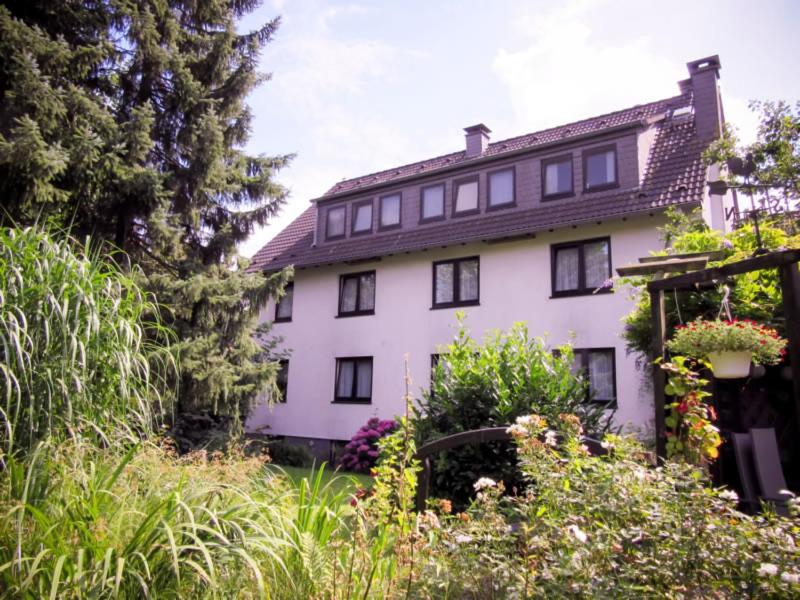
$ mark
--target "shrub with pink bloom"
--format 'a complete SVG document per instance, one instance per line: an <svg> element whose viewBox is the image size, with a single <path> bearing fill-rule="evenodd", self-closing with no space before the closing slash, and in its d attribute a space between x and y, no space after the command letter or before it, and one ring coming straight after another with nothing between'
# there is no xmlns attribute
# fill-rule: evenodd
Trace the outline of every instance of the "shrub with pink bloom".
<svg viewBox="0 0 800 600"><path fill-rule="evenodd" d="M359 429L346 446L339 462L340 467L346 470L362 473L369 473L376 463L379 455L378 444L379 440L395 431L398 425L394 420L383 420L373 417L363 426Z"/></svg>

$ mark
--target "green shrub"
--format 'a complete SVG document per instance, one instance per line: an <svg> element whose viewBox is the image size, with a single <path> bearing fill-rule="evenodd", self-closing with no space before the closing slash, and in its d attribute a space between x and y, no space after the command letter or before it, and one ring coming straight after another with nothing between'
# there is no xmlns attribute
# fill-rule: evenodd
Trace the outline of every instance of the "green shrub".
<svg viewBox="0 0 800 600"><path fill-rule="evenodd" d="M517 416L534 412L553 419L562 413L575 413L580 415L586 429L591 432L602 431L607 423L603 405L587 402L587 381L572 373L573 355L570 345L561 346L554 354L542 338L531 338L525 325L518 322L506 333L497 331L488 335L482 345L471 338L459 314L460 329L453 343L446 347L433 371L431 389L424 395L415 424L418 446L437 438L469 430L497 426L508 426ZM492 442L439 453L435 458L431 490L434 495L445 496L462 503L473 495L472 484L478 477L487 476L504 480L510 487L519 483L514 446L505 442Z"/></svg>
<svg viewBox="0 0 800 600"><path fill-rule="evenodd" d="M315 460L313 455L309 449L302 445L290 443L284 440L270 441L267 445L267 451L270 458L273 463L284 466L300 467L304 468L311 467Z"/></svg>
<svg viewBox="0 0 800 600"><path fill-rule="evenodd" d="M160 344L166 339L164 330L152 321L158 314L154 302L139 287L131 274L125 273L109 259L83 253L75 240L62 236L57 239L35 228L0 230L0 444L4 452L29 451L42 439L103 435L111 427L125 426L139 433L149 431L154 421L165 409L162 403L162 377L171 360ZM147 323L148 331L159 343L149 342L145 329Z"/></svg>

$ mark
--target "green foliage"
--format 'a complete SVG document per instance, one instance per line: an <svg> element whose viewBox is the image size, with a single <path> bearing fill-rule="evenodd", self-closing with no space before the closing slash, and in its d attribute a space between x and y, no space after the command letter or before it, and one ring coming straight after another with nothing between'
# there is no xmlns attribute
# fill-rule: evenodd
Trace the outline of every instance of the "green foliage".
<svg viewBox="0 0 800 600"><path fill-rule="evenodd" d="M0 448L9 455L15 451L30 452L40 440L103 436L121 425L139 434L148 433L169 408L170 397L163 381L175 370L168 346L169 332L157 324L158 312L152 298L137 285L134 275L121 271L111 260L100 260L96 254L83 254L77 241L49 234L35 228L19 229L0 229L0 425Z"/></svg>
<svg viewBox="0 0 800 600"><path fill-rule="evenodd" d="M665 344L672 353L698 358L708 358L709 354L717 352L737 352L744 351L751 352L753 363L770 365L779 363L784 355L787 341L779 337L775 329L747 320L724 321L720 320L708 321L698 319L686 325L676 326L674 337Z"/></svg>
<svg viewBox="0 0 800 600"><path fill-rule="evenodd" d="M280 440L268 442L266 449L271 460L275 464L283 466L302 467L311 467L315 459L307 447Z"/></svg>
<svg viewBox="0 0 800 600"><path fill-rule="evenodd" d="M463 322L463 316L459 316L460 329L452 344L444 348L438 365L434 368L430 392L425 393L415 425L419 444L448 435L479 428L508 425L519 415L537 412L551 419L564 412L578 413L590 432L600 432L607 424L603 404L586 402L588 382L572 373L573 355L570 345L562 346L553 354L543 338L531 338L525 324L516 324L507 332L492 332L481 345L471 338ZM463 502L473 494L472 484L479 477L484 475L505 481L509 489L518 481L515 452L508 443L494 442L438 453L434 464L433 493Z"/></svg>

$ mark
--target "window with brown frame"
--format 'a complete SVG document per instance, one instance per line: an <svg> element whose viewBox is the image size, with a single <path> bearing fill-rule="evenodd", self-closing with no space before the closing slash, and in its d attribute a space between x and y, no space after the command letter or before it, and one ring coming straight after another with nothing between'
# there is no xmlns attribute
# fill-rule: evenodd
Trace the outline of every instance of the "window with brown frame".
<svg viewBox="0 0 800 600"><path fill-rule="evenodd" d="M515 205L516 201L515 196L515 167L511 167L498 170L488 173L488 206L487 210L507 207Z"/></svg>
<svg viewBox="0 0 800 600"><path fill-rule="evenodd" d="M325 234L326 240L331 240L341 238L345 236L346 206L340 206L339 207L329 208L326 214L326 232Z"/></svg>
<svg viewBox="0 0 800 600"><path fill-rule="evenodd" d="M610 284L611 272L611 261L610 238L600 238L595 239L551 245L551 259L552 297L573 296L612 291Z"/></svg>
<svg viewBox="0 0 800 600"><path fill-rule="evenodd" d="M379 229L383 230L396 228L401 226L401 217L402 197L401 193L394 193L380 198L380 208Z"/></svg>
<svg viewBox="0 0 800 600"><path fill-rule="evenodd" d="M293 298L294 282L289 282L284 289L284 295L276 302L274 322L288 322L292 320L293 304Z"/></svg>
<svg viewBox="0 0 800 600"><path fill-rule="evenodd" d="M433 309L461 306L479 305L479 256L465 258L433 262Z"/></svg>
<svg viewBox="0 0 800 600"><path fill-rule="evenodd" d="M445 183L421 187L420 220L421 223L441 220L445 218Z"/></svg>
<svg viewBox="0 0 800 600"><path fill-rule="evenodd" d="M618 186L617 164L616 153L616 146L612 145L584 150L583 155L583 169L584 191L590 192L613 188Z"/></svg>
<svg viewBox="0 0 800 600"><path fill-rule="evenodd" d="M588 379L589 387L586 398L586 402L596 402L614 406L617 400L616 379L615 348L576 348L572 350L574 354L573 372L581 374Z"/></svg>
<svg viewBox="0 0 800 600"><path fill-rule="evenodd" d="M571 154L542 160L542 198L545 200L551 200L568 197L574 195L573 176L573 159Z"/></svg>
<svg viewBox="0 0 800 600"><path fill-rule="evenodd" d="M372 391L373 357L347 357L336 359L336 371L334 403L356 403L367 404L371 403Z"/></svg>
<svg viewBox="0 0 800 600"><path fill-rule="evenodd" d="M288 385L289 361L288 359L282 359L279 361L280 367L276 379L276 384L280 393L280 396L278 400L279 403L287 403Z"/></svg>
<svg viewBox="0 0 800 600"><path fill-rule="evenodd" d="M372 231L373 217L373 202L370 198L370 200L354 203L352 207L352 212L351 225L352 229L351 233L354 235L370 233Z"/></svg>
<svg viewBox="0 0 800 600"><path fill-rule="evenodd" d="M375 271L347 274L340 276L338 317L366 315L374 315L375 299Z"/></svg>
<svg viewBox="0 0 800 600"><path fill-rule="evenodd" d="M479 213L479 180L477 175L455 181L453 185L453 216L461 216Z"/></svg>

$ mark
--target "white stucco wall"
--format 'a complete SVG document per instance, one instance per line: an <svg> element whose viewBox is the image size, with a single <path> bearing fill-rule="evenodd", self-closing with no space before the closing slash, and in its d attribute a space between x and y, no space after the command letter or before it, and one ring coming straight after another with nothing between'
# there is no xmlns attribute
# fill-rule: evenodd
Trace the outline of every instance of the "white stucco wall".
<svg viewBox="0 0 800 600"><path fill-rule="evenodd" d="M429 385L430 355L441 345L449 343L455 332L455 309L431 310L433 260L480 255L480 306L464 308L473 336L480 338L487 329L510 327L516 321L526 321L532 335L549 334L548 340L554 344L566 342L573 331L575 347L615 347L618 403L617 424L630 424L646 431L652 424L652 393L620 337L621 319L633 306L627 292L551 299L550 244L610 235L612 268L634 262L649 251L662 247L656 227L664 224L660 216L647 217L538 234L534 239L492 245L480 243L391 257L360 265L343 265L296 271L292 322L274 324L273 333L283 337L283 347L291 349L287 402L270 408L261 405L247 422L249 430L268 425L270 434L328 439L348 439L371 415L386 419L402 412L404 387L403 355L408 354L415 398ZM373 356L372 401L371 405L333 404L336 357ZM376 269L375 315L336 319L340 274ZM266 319L275 316L272 303L263 311Z"/></svg>

